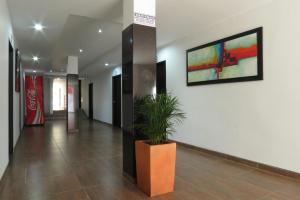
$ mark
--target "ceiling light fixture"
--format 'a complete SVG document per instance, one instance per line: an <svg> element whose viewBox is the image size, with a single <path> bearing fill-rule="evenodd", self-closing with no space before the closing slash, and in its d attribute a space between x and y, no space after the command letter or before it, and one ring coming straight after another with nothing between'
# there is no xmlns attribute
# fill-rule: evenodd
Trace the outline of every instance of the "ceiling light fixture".
<svg viewBox="0 0 300 200"><path fill-rule="evenodd" d="M105 66L109 66L109 64L107 63L105 63Z"/></svg>
<svg viewBox="0 0 300 200"><path fill-rule="evenodd" d="M81 49L79 49L79 52L82 53L84 51Z"/></svg>
<svg viewBox="0 0 300 200"><path fill-rule="evenodd" d="M37 31L42 31L44 27L40 24L39 23L34 25L34 29Z"/></svg>
<svg viewBox="0 0 300 200"><path fill-rule="evenodd" d="M102 33L102 29L100 29L99 28L98 33Z"/></svg>
<svg viewBox="0 0 300 200"><path fill-rule="evenodd" d="M33 56L32 60L33 58L33 61L37 62L39 59L37 56Z"/></svg>
<svg viewBox="0 0 300 200"><path fill-rule="evenodd" d="M36 73L36 70L33 70L33 73Z"/></svg>

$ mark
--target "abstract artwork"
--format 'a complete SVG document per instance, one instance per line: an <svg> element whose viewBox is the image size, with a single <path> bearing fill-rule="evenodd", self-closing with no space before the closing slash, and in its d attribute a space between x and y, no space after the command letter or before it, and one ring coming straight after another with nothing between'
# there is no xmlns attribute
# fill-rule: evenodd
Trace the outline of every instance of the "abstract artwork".
<svg viewBox="0 0 300 200"><path fill-rule="evenodd" d="M244 81L263 80L263 74L262 28L259 28L242 33L220 40L194 48L187 50L187 86L221 83Z"/></svg>
<svg viewBox="0 0 300 200"><path fill-rule="evenodd" d="M20 92L20 69L21 59L19 50L17 49L15 53L15 90L16 92Z"/></svg>

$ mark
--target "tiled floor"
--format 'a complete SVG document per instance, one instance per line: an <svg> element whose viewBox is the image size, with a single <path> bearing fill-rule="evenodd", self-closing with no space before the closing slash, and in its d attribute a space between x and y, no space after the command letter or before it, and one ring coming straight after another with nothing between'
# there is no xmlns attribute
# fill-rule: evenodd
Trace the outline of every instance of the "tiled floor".
<svg viewBox="0 0 300 200"><path fill-rule="evenodd" d="M92 200L106 200L125 199L130 200L149 199L122 175L122 147L121 130L112 128L107 125L82 119L80 123L80 133L66 135L65 121L48 121L44 127L36 127L26 128L16 147L14 157L9 168L6 181L0 195L0 200L17 200L21 199L40 200L48 199L71 200L83 199ZM174 193L152 198L158 200L258 200L293 200L300 199L300 181L258 170L230 161L208 155L179 146L177 150L177 165L175 189Z"/></svg>

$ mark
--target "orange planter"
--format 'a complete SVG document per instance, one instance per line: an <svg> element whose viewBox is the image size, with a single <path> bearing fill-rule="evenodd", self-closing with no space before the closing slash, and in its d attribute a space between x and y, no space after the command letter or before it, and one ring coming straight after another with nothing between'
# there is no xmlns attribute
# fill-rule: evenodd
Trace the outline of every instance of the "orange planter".
<svg viewBox="0 0 300 200"><path fill-rule="evenodd" d="M175 165L176 159L176 143L172 143L157 145L150 145L142 141L135 141L136 153L136 157L137 179L137 183L139 188L151 197L167 193L175 191L174 190Z"/></svg>

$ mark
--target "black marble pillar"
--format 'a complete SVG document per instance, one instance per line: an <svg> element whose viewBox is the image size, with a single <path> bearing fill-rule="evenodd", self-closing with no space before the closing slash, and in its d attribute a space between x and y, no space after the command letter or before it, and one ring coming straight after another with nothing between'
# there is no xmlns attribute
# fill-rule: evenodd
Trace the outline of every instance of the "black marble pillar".
<svg viewBox="0 0 300 200"><path fill-rule="evenodd" d="M133 178L136 177L135 154L135 140L145 138L134 132L134 98L137 96L142 96L152 94L156 85L156 28L136 24L132 24L122 32L122 63L123 89L122 93L123 109L123 172Z"/></svg>
<svg viewBox="0 0 300 200"><path fill-rule="evenodd" d="M68 74L67 77L67 86L66 84L67 89L66 93L67 97L67 131L68 133L77 132L79 131L79 124L78 120L79 110L79 94L78 75L76 74Z"/></svg>

